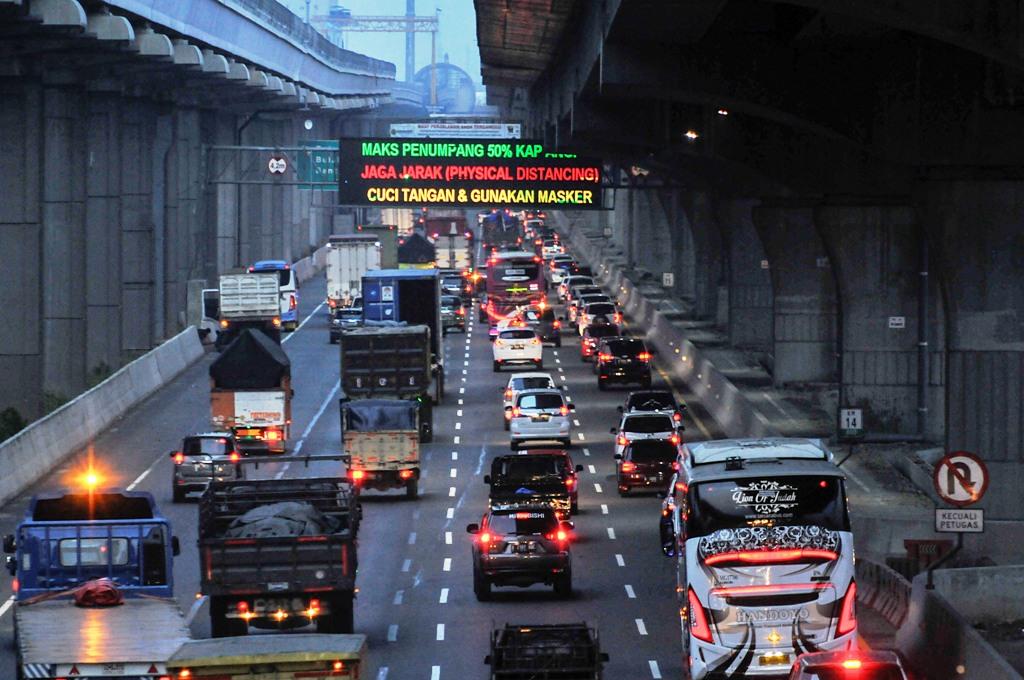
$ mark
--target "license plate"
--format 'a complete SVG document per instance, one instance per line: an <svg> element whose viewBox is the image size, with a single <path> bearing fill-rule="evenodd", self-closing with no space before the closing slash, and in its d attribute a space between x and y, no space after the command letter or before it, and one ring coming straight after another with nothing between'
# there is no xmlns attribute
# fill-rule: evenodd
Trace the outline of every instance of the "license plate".
<svg viewBox="0 0 1024 680"><path fill-rule="evenodd" d="M779 653L768 653L759 656L759 664L763 666L777 666L784 665L788 666L790 663L790 655L787 653L777 652Z"/></svg>
<svg viewBox="0 0 1024 680"><path fill-rule="evenodd" d="M517 345L511 345L511 349L514 350L524 350L526 346L519 344L515 344Z"/></svg>
<svg viewBox="0 0 1024 680"><path fill-rule="evenodd" d="M550 416L546 414L536 415L531 417L531 421L536 422L547 422L550 420Z"/></svg>
<svg viewBox="0 0 1024 680"><path fill-rule="evenodd" d="M285 591L289 589L289 582L270 582L267 584L269 592L276 592Z"/></svg>
<svg viewBox="0 0 1024 680"><path fill-rule="evenodd" d="M527 554L532 552L532 548L530 544L516 544L514 547L514 552L520 554Z"/></svg>
<svg viewBox="0 0 1024 680"><path fill-rule="evenodd" d="M657 476L648 476L647 479L648 482L657 482L661 479Z"/></svg>
<svg viewBox="0 0 1024 680"><path fill-rule="evenodd" d="M124 663L104 663L102 669L103 673L110 675L123 675L125 671Z"/></svg>
<svg viewBox="0 0 1024 680"><path fill-rule="evenodd" d="M242 437L259 436L261 435L261 431L258 429L242 429L235 431L237 435Z"/></svg>

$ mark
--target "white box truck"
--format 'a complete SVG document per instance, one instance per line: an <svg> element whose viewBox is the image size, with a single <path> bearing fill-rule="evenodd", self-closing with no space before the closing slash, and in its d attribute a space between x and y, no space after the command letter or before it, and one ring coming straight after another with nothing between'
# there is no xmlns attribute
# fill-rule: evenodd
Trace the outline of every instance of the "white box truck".
<svg viewBox="0 0 1024 680"><path fill-rule="evenodd" d="M277 272L228 273L219 277L219 321L220 331L217 337L217 348L223 348L233 340L244 328L255 328L261 330L276 342L280 342L281 317L280 313L280 284Z"/></svg>
<svg viewBox="0 0 1024 680"><path fill-rule="evenodd" d="M381 244L379 238L373 234L331 235L327 245L326 276L327 280L327 300L329 311L352 306L360 293L362 277L370 270L377 270L381 268Z"/></svg>

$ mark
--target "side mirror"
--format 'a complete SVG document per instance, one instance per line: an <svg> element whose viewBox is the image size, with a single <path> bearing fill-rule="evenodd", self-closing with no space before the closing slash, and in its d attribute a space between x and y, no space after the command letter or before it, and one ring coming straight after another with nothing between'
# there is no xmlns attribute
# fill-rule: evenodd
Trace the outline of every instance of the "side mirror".
<svg viewBox="0 0 1024 680"><path fill-rule="evenodd" d="M489 485L492 483L491 476L489 475L484 475L483 480L485 484Z"/></svg>
<svg viewBox="0 0 1024 680"><path fill-rule="evenodd" d="M181 551L180 542L178 536L172 536L171 541L172 555L176 556L180 555Z"/></svg>
<svg viewBox="0 0 1024 680"><path fill-rule="evenodd" d="M614 459L617 460L622 460L623 458L622 454L614 454Z"/></svg>
<svg viewBox="0 0 1024 680"><path fill-rule="evenodd" d="M622 405L616 407L617 412L621 414L624 413L624 409Z"/></svg>
<svg viewBox="0 0 1024 680"><path fill-rule="evenodd" d="M611 435L612 434L617 434L618 430L616 427L611 427L609 431Z"/></svg>
<svg viewBox="0 0 1024 680"><path fill-rule="evenodd" d="M479 533L480 528L478 523L469 523L466 528L467 533L471 534L475 534Z"/></svg>
<svg viewBox="0 0 1024 680"><path fill-rule="evenodd" d="M15 537L12 533L4 536L3 543L3 548L4 552L10 554L16 552L16 546Z"/></svg>
<svg viewBox="0 0 1024 680"><path fill-rule="evenodd" d="M665 516L663 515L659 524L659 529L661 545L661 549L664 555L670 557L675 555L675 547L676 543L672 523L671 515Z"/></svg>
<svg viewBox="0 0 1024 680"><path fill-rule="evenodd" d="M583 467L581 464L577 464L575 467L575 471L577 472L581 472L583 471Z"/></svg>

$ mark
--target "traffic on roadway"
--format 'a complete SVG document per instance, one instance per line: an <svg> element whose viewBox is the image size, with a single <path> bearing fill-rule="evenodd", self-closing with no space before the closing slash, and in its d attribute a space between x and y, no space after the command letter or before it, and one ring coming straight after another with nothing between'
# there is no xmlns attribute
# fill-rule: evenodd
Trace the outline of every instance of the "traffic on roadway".
<svg viewBox="0 0 1024 680"><path fill-rule="evenodd" d="M860 641L846 475L817 439L727 439L697 399L666 378L644 336L543 218L497 210L443 216L462 237L453 267L402 268L403 248L372 248L373 238L332 238L326 271L299 286L283 261L265 261L221 279L213 350L5 509L0 521L12 579L0 584L3 678L174 678L587 678L905 678L899 658Z"/></svg>

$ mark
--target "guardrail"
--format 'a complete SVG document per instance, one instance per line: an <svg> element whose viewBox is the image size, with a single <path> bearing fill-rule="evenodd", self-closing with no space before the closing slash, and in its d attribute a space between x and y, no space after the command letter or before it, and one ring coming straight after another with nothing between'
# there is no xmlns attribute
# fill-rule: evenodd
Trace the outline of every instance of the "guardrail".
<svg viewBox="0 0 1024 680"><path fill-rule="evenodd" d="M911 601L912 584L900 574L889 567L868 558L858 556L856 564L857 598L859 603L879 613L889 624L898 629L905 622Z"/></svg>

